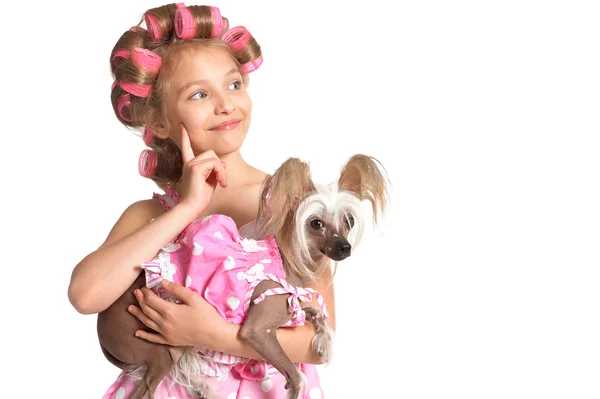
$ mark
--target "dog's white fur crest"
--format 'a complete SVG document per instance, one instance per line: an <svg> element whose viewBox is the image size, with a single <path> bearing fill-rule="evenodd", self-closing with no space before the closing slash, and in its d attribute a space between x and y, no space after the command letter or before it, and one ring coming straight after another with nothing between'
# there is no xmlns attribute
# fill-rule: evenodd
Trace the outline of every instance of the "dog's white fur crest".
<svg viewBox="0 0 600 399"><path fill-rule="evenodd" d="M295 241L299 244L297 248L299 257L303 262L306 268L305 275L313 275L308 266L315 266L310 254L310 246L306 238L306 222L312 217L317 216L322 217L326 215L337 223L342 219L341 216L350 214L354 219L355 223L348 236L348 241L353 248L357 247L362 238L364 227L364 220L361 200L353 193L346 191L340 191L336 184L327 185L315 183L315 191L302 201L296 212Z"/></svg>

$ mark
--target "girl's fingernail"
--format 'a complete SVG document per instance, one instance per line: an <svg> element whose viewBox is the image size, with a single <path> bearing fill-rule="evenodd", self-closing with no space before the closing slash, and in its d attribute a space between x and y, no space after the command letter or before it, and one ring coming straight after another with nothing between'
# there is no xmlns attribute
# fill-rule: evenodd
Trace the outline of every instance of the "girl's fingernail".
<svg viewBox="0 0 600 399"><path fill-rule="evenodd" d="M129 306L128 309L128 311L133 312L134 307L133 306Z"/></svg>

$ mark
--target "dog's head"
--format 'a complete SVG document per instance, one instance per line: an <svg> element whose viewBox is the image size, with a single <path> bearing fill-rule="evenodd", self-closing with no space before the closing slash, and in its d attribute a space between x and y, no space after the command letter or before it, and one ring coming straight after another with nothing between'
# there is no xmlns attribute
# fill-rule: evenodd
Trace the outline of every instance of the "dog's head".
<svg viewBox="0 0 600 399"><path fill-rule="evenodd" d="M343 167L337 184L326 185L316 184L312 181L309 165L296 158L289 158L267 180L263 188L263 196L265 200L260 207L258 216L264 220L264 231L274 235L278 241L280 252L290 268L302 277L312 279L328 262L322 262L328 258L337 262L345 259L351 255L352 250L360 241L364 226L362 203L365 199L371 202L373 209L373 219L375 223L379 214L385 210L387 196L386 179L373 158L358 153L350 158Z"/></svg>

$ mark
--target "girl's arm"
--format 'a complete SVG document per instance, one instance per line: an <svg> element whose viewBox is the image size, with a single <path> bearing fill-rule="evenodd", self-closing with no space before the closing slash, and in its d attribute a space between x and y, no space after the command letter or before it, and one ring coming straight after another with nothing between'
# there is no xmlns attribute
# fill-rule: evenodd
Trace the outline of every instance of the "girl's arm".
<svg viewBox="0 0 600 399"><path fill-rule="evenodd" d="M201 346L243 357L260 359L260 355L239 337L240 325L230 323L223 319L214 308L199 295L187 288L163 280L163 287L171 294L181 300L183 304L176 304L163 300L147 288L135 293L142 309L131 306L130 311L149 327L159 334L139 330L136 335L148 341L176 346ZM314 327L309 321L302 326L279 328L277 332L278 339L286 355L295 363L305 363L320 364L321 360L311 347L312 338L315 334ZM330 282L332 272L328 270L313 284L306 286L320 292L324 299L329 316L328 325L335 330L335 307L333 286ZM314 297L311 306L320 308Z"/></svg>
<svg viewBox="0 0 600 399"><path fill-rule="evenodd" d="M157 254L160 249L171 241L188 225L195 219L196 212L183 204L176 205L171 211L161 214L151 222L152 217L157 214L158 203L154 200L145 200L134 203L125 210L100 248L86 256L73 270L68 291L69 300L78 312L85 314L99 313L109 307L135 280L142 270L141 264L150 260Z"/></svg>
<svg viewBox="0 0 600 399"><path fill-rule="evenodd" d="M68 292L70 301L79 312L84 314L97 313L106 309L124 293L142 271L141 264L150 260L167 244L180 234L187 226L205 211L217 186L227 187L225 166L211 149L195 157L190 145L186 130L182 127L182 137L186 137L187 143L182 142L182 157L184 164L181 181L181 201L168 212L161 214L156 201L152 200L140 201L131 205L116 223L105 242L101 247L84 258L74 269Z"/></svg>

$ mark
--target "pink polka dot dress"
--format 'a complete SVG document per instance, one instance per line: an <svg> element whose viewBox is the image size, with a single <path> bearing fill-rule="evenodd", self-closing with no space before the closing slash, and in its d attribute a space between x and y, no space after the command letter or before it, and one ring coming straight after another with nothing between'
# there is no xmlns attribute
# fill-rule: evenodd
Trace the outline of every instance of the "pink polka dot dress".
<svg viewBox="0 0 600 399"><path fill-rule="evenodd" d="M285 326L303 325L306 317L300 306L300 301L310 301L315 294L327 314L322 299L317 291L291 286L285 280L285 274L277 245L272 235L260 240L242 238L233 219L224 215L211 215L193 222L171 243L165 247L153 260L142 265L145 270L147 286L164 299L175 302L160 286L161 279L166 279L185 286L203 296L230 323L242 324L249 308L252 293L257 284L265 280L273 280L282 284L283 288L268 291L263 295L291 294L289 302L293 317ZM209 360L202 366L201 373L210 380L219 399L286 399L285 378L273 366L265 362L214 351L208 348L197 347L199 351ZM307 379L301 397L308 399L324 398L316 366L308 364L295 364ZM136 380L123 371L102 399L128 399L136 388ZM196 399L168 376L160 384L155 394L155 399ZM154 193L167 211L178 202L178 195L172 188L166 186L164 195Z"/></svg>

